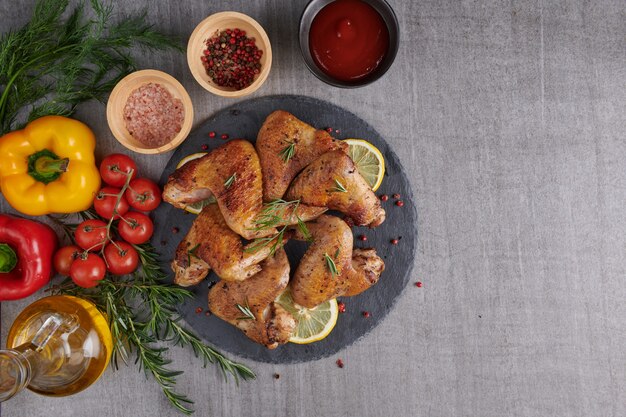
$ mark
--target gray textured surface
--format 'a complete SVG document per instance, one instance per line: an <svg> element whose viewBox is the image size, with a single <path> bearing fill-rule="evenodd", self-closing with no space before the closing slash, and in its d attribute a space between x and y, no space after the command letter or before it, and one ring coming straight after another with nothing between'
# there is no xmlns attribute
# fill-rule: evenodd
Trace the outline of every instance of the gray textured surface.
<svg viewBox="0 0 626 417"><path fill-rule="evenodd" d="M424 281L424 288L409 287L387 319L366 338L340 354L347 367L339 370L334 364L336 357L306 364L278 366L252 363L259 380L239 386L221 380L216 369L202 369L188 351L174 351L174 363L185 371L179 387L193 396L200 416L494 416L626 416L626 225L624 211L626 204L626 138L626 7L623 0L582 2L408 1L391 0L403 27L401 49L395 64L384 78L367 88L347 91L325 86L305 70L297 48L297 19L305 1L151 2L150 18L185 38L205 15L224 9L243 10L259 20L268 30L276 57L267 84L254 96L293 92L326 99L354 112L375 127L395 149L409 173L420 215L420 237L413 278ZM2 406L2 417L65 415L134 416L174 415L156 386L133 368L107 373L94 387L70 399L50 399L25 393ZM146 65L170 72L182 81L195 101L196 123L233 101L213 97L196 86L181 55L146 60ZM103 106L84 106L79 115L99 132L99 154L120 149L107 130ZM4 0L0 3L1 29L24 22L29 8ZM157 178L169 155L137 158L142 169ZM8 325L26 302L2 304L2 341ZM148 1L118 1L118 10L135 10Z"/></svg>

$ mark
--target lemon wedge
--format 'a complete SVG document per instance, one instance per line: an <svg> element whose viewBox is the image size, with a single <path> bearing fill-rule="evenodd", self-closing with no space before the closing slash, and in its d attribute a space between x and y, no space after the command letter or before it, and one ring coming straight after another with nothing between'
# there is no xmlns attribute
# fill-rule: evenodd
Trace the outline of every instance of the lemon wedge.
<svg viewBox="0 0 626 417"><path fill-rule="evenodd" d="M289 340L289 342L299 344L307 344L319 341L327 337L336 325L338 314L338 306L337 301L333 299L323 303L312 309L306 308L294 303L291 293L287 288L275 301L292 314L297 321L297 326L293 336Z"/></svg>
<svg viewBox="0 0 626 417"><path fill-rule="evenodd" d="M354 162L359 172L374 191L378 189L382 183L385 171L385 167L384 158L379 149L366 140L349 138L344 140L349 146L348 153Z"/></svg>

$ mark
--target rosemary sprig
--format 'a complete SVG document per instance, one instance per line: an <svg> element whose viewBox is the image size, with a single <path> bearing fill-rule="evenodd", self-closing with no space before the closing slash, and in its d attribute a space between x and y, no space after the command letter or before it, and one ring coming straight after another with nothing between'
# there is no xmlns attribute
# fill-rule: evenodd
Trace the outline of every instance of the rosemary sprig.
<svg viewBox="0 0 626 417"><path fill-rule="evenodd" d="M295 154L295 142L293 142L285 141L289 144L286 147L281 150L280 155L285 163L289 161Z"/></svg>
<svg viewBox="0 0 626 417"><path fill-rule="evenodd" d="M339 274L335 263L333 259L326 253L324 253L324 257L326 261L327 265L327 266L333 277Z"/></svg>
<svg viewBox="0 0 626 417"><path fill-rule="evenodd" d="M191 258L192 256L197 258L196 252L198 249L200 245L200 242L193 247L193 248L188 250L187 252L188 260L188 264L190 267L191 263Z"/></svg>
<svg viewBox="0 0 626 417"><path fill-rule="evenodd" d="M331 189L332 192L339 192L346 193L347 191L347 190L339 180L335 179L334 178L335 185L336 186Z"/></svg>
<svg viewBox="0 0 626 417"><path fill-rule="evenodd" d="M245 306L239 305L241 304L236 304L236 307L241 311L244 316L237 319L240 320L256 320L256 318L252 312L251 311L246 298L246 301Z"/></svg>
<svg viewBox="0 0 626 417"><path fill-rule="evenodd" d="M233 173L224 183L224 187L227 189L231 187L231 185L235 182L236 178L236 173Z"/></svg>
<svg viewBox="0 0 626 417"><path fill-rule="evenodd" d="M30 22L18 30L5 33L0 39L0 135L20 127L26 122L45 115L71 115L79 104L93 99L104 101L108 94L119 80L136 69L136 62L131 52L135 46L152 51L173 48L183 51L179 41L155 30L151 24L146 23L146 12L124 18L117 23L113 23L113 6L97 0L89 1L93 13L85 11L83 1L69 11L69 0L37 0Z"/></svg>
<svg viewBox="0 0 626 417"><path fill-rule="evenodd" d="M125 363L129 363L131 355L135 355L138 366L153 377L161 387L165 396L175 408L185 414L194 413L190 407L193 401L175 390L176 378L181 372L171 369L171 361L165 358L169 348L166 344L191 347L197 357L202 357L205 366L210 363L218 366L225 377L232 375L238 383L240 378L246 380L255 378L255 374L245 365L232 361L211 347L204 344L198 336L181 325L181 320L176 308L194 296L189 290L162 282L166 275L160 266L157 252L150 243L139 245L133 245L139 254L141 266L132 276L107 276L96 288L87 289L75 286L69 278L48 289L55 294L73 295L90 300L107 315L114 343L112 366L117 368L120 360ZM50 217L72 236L75 224L69 223L69 217ZM90 217L91 213L80 213L81 218Z"/></svg>

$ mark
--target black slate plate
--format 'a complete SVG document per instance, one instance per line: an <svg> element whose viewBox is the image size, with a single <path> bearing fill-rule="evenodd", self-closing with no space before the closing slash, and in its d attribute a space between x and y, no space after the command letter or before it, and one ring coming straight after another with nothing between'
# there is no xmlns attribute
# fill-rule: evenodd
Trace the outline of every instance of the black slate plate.
<svg viewBox="0 0 626 417"><path fill-rule="evenodd" d="M417 241L417 216L409 183L397 157L377 132L365 122L353 114L333 104L308 97L287 95L263 97L242 102L220 111L197 128L176 151L167 165L160 180L162 187L183 156L202 151L203 143L212 150L225 142L219 138L222 133L227 133L230 138L245 138L254 142L258 131L267 115L278 109L287 110L302 120L318 128L332 127L341 131L332 135L339 138L364 138L374 144L384 154L386 166L386 176L377 194L388 194L390 199L382 205L387 213L387 219L380 227L371 230L363 227L354 227L355 247L375 247L379 255L385 260L386 268L377 284L367 291L355 297L341 299L346 304L346 313L340 314L336 327L325 340L307 345L286 344L272 351L246 338L241 331L214 316L205 316L209 283L217 279L214 273L205 281L192 289L197 297L180 307L180 312L188 324L209 343L223 350L262 362L279 363L290 363L310 361L331 355L351 344L375 327L388 313L409 280ZM188 230L195 216L163 203L155 213L155 232L153 243L159 252L166 271L171 271L169 264L177 246ZM305 244L293 241L285 245L293 271L306 248ZM393 193L399 193L404 203L403 207L396 206L392 197ZM362 234L367 236L366 243L355 238ZM207 134L212 131L217 132L216 138L210 139ZM390 240L395 238L400 240L398 245L391 245ZM363 310L370 313L369 319L362 316ZM198 307L204 310L200 313L195 312Z"/></svg>

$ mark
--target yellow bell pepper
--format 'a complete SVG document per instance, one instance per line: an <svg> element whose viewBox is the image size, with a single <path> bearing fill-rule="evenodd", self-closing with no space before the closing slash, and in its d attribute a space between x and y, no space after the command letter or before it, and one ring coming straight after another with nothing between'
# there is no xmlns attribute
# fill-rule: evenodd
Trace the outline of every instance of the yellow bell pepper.
<svg viewBox="0 0 626 417"><path fill-rule="evenodd" d="M0 188L5 198L13 208L27 215L36 216L51 213L70 213L89 209L100 186L100 175L94 159L95 136L87 126L79 121L60 116L44 116L29 123L24 129L8 133L0 138Z"/></svg>

